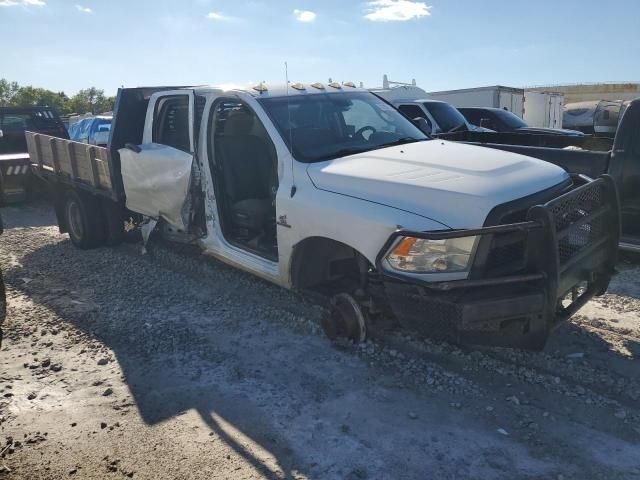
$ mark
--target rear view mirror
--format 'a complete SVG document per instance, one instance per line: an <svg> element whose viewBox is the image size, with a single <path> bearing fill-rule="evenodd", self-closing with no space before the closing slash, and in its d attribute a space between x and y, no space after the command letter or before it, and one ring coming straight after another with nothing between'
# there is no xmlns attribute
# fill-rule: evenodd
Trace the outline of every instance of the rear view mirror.
<svg viewBox="0 0 640 480"><path fill-rule="evenodd" d="M429 136L432 134L432 127L429 121L422 117L417 117L412 120L412 121L422 132Z"/></svg>
<svg viewBox="0 0 640 480"><path fill-rule="evenodd" d="M483 128L487 128L490 129L491 127L491 119L487 118L483 118L480 120L480 124L479 126Z"/></svg>

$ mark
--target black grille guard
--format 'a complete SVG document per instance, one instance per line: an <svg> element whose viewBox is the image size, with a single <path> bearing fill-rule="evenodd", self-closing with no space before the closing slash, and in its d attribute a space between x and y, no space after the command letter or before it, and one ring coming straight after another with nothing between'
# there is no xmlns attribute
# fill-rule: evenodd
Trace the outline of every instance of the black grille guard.
<svg viewBox="0 0 640 480"><path fill-rule="evenodd" d="M555 305L578 285L586 283L587 289L580 295L575 295L572 303L564 313L569 317L593 296L603 294L615 269L620 231L620 206L616 186L611 176L603 175L594 180L578 176L574 180L584 184L546 203L529 208L525 222L485 227L476 229L421 232L398 230L391 235L376 259L376 268L386 279L418 284L427 288L446 291L461 288L480 287L544 281L550 305ZM399 237L406 236L434 240L441 240L471 236L491 236L522 231L526 236L526 246L524 251L523 268L517 274L498 276L494 278L479 278L436 282L424 280L387 269L382 264L387 253Z"/></svg>

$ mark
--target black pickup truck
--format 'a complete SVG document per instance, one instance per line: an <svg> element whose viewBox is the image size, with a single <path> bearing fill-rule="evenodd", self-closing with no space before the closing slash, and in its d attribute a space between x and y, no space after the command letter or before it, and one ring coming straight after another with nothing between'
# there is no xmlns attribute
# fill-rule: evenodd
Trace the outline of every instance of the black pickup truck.
<svg viewBox="0 0 640 480"><path fill-rule="evenodd" d="M540 135L529 135L514 133L493 133L459 132L449 135L440 135L439 137L517 153L544 160L562 167L570 173L595 178L605 173L611 174L617 185L620 199L622 222L622 235L619 248L626 251L640 252L640 98L630 102L620 122L614 139L587 136L581 137L571 137Z"/></svg>
<svg viewBox="0 0 640 480"><path fill-rule="evenodd" d="M26 198L31 179L30 164L25 135L26 130L39 132L44 134L68 139L69 135L64 125L55 110L45 106L30 106L28 107L0 107L0 203L10 203L22 201Z"/></svg>

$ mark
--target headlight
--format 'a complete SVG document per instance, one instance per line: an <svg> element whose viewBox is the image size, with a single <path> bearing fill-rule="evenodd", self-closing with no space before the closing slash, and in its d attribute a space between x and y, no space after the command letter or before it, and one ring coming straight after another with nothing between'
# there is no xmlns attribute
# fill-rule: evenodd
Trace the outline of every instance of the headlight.
<svg viewBox="0 0 640 480"><path fill-rule="evenodd" d="M476 241L476 235L458 238L442 240L431 240L412 237L400 237L386 256L387 263L394 269L405 272L418 273L467 272L470 267L472 255Z"/></svg>

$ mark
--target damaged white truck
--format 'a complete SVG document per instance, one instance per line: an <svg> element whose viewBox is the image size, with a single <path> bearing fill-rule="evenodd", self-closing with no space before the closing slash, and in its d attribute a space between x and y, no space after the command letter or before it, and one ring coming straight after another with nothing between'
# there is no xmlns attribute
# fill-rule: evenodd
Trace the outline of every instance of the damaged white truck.
<svg viewBox="0 0 640 480"><path fill-rule="evenodd" d="M213 87L122 88L118 94L108 149L28 132L27 136L33 171L49 184L61 232L68 232L74 245L84 249L120 243L126 223L196 243L208 254L279 285L329 300L330 310L323 326L328 336L363 340L378 320L391 316L424 334L466 343L484 343L540 349L555 325L571 316L592 297L604 293L614 272L619 234L619 209L615 185L608 175L595 179L570 175L558 166L518 154L429 138L415 123L376 95L349 84L333 83L274 87L263 85L229 90Z"/></svg>

